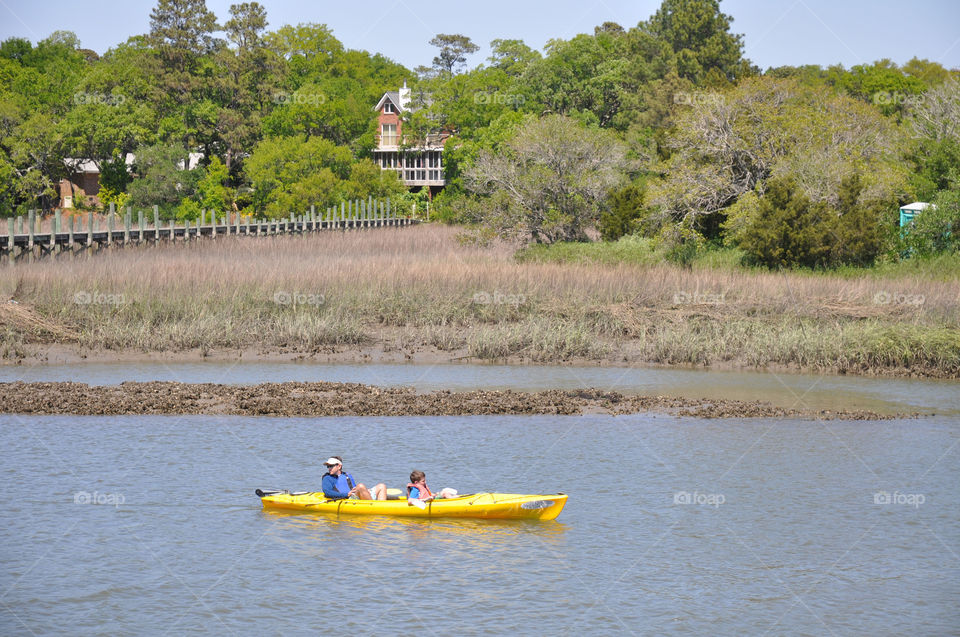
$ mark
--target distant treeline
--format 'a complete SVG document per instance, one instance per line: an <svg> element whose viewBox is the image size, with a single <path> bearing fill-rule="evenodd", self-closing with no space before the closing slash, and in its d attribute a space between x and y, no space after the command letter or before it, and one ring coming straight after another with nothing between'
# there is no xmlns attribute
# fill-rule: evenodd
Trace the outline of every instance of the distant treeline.
<svg viewBox="0 0 960 637"><path fill-rule="evenodd" d="M382 172L370 159L378 130L373 106L384 92L409 82L416 109L404 114L403 133L409 145L440 129L454 133L444 155L448 186L435 203L444 219L476 226L480 236L506 236L533 243L584 239L595 226L607 240L634 233L652 237L679 261L712 243L740 246L752 261L773 266L869 263L883 254L920 254L956 250L960 212L960 72L917 58L900 67L887 59L853 68L808 66L759 69L743 56L743 40L715 0L665 0L654 15L629 29L610 22L569 40L552 40L542 53L517 40L493 40L491 57L473 68L467 62L479 48L464 34L437 34L434 64L410 70L379 54L345 49L324 24L303 24L268 30L266 11L256 2L234 5L223 23L199 0L160 0L151 12L151 29L100 55L81 47L73 33L59 31L35 45L15 37L0 44L0 213L57 206L59 181L71 173L71 162L94 161L100 170L100 202L136 206L160 205L165 217L195 218L201 209L240 209L262 216L281 216L345 199L409 195L393 171ZM916 200L935 202L904 234L897 226L898 206ZM189 153L201 155L199 167L190 171Z"/></svg>

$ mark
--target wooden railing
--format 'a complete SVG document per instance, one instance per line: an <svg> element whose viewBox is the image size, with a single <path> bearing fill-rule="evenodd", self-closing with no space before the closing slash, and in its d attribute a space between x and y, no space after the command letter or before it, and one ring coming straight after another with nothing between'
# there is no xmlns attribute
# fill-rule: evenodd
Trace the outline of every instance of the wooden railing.
<svg viewBox="0 0 960 637"><path fill-rule="evenodd" d="M225 214L203 211L198 219L162 222L156 205L149 220L142 209L135 214L129 207L122 216L116 213L112 204L105 216L92 213L65 215L59 210L45 219L31 210L26 217L7 218L6 235L0 235L0 255L9 263L26 257L30 259L66 251L98 250L110 246L165 241L188 241L207 237L230 236L261 236L315 232L327 230L348 230L385 227L405 227L419 222L396 209L389 200L369 199L344 202L319 212L312 205L308 213L281 219L266 219L235 212Z"/></svg>

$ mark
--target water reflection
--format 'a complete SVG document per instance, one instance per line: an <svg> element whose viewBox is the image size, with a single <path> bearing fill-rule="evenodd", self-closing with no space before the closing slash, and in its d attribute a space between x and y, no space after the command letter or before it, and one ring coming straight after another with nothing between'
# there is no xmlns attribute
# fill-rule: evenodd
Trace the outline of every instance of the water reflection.
<svg viewBox="0 0 960 637"><path fill-rule="evenodd" d="M380 550L407 548L429 543L435 545L458 545L465 550L485 550L498 545L510 544L520 537L534 536L547 544L560 548L569 526L559 521L455 519L393 518L387 516L341 515L325 513L300 513L265 509L259 513L265 520L274 522L279 530L277 534L281 541L290 540L293 546L303 548L308 554L317 539L343 541Z"/></svg>

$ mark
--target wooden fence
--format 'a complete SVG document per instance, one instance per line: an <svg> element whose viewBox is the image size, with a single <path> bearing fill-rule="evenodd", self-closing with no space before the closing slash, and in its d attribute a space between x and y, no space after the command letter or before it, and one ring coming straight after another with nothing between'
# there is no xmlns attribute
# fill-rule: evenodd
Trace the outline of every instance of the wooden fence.
<svg viewBox="0 0 960 637"><path fill-rule="evenodd" d="M403 227L418 223L416 219L397 210L390 201L370 199L344 202L319 212L312 205L309 213L282 219L263 219L236 213L221 214L203 211L197 221L161 222L156 205L149 220L141 209L134 220L132 209L128 208L121 219L111 204L102 229L100 219L92 213L82 216L70 215L65 219L59 210L47 221L51 229L42 233L39 215L32 211L25 217L7 218L6 235L0 235L0 258L9 263L62 253L92 252L106 247L169 241L189 241L207 237L232 236L267 236L285 234L299 234L329 230L348 230L384 227Z"/></svg>

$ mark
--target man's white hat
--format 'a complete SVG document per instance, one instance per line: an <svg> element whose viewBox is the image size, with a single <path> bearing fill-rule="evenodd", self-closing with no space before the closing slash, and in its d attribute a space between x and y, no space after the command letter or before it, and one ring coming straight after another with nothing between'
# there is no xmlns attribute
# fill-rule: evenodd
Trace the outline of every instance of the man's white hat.
<svg viewBox="0 0 960 637"><path fill-rule="evenodd" d="M341 462L341 461L336 458L332 457L330 458L324 462L324 465L330 466L343 464Z"/></svg>

